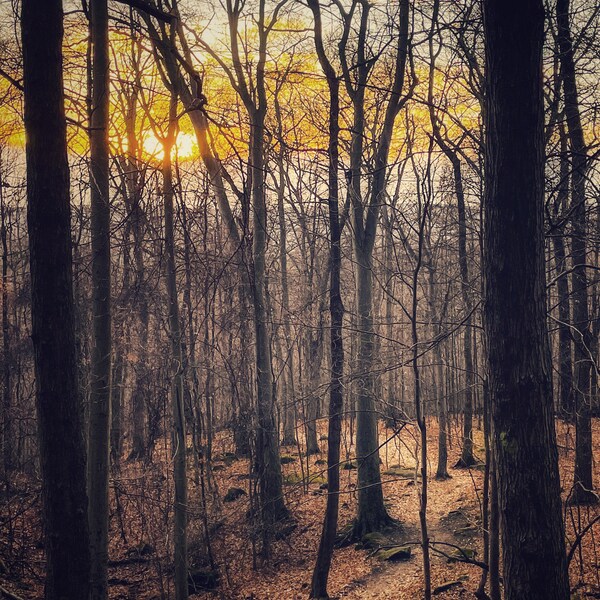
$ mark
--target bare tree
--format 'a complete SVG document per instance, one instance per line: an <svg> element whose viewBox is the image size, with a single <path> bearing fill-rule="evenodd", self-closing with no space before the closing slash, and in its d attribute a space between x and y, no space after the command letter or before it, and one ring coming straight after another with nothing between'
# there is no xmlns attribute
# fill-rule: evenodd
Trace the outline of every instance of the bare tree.
<svg viewBox="0 0 600 600"><path fill-rule="evenodd" d="M27 170L28 222L32 295L32 337L35 355L36 392L42 477L42 488L45 529L46 571L45 598L49 600L81 600L89 596L90 557L85 480L85 449L83 437L81 400L78 387L73 302L70 194L70 176L67 156L66 123L64 104L62 50L63 32L63 13L61 1L23 0L21 22L23 61Z"/></svg>
<svg viewBox="0 0 600 600"><path fill-rule="evenodd" d="M109 85L108 9L106 0L92 0L90 4L90 37L92 49L92 99L90 115L90 165L91 199L93 345L90 384L89 428L88 435L88 487L91 554L91 600L105 600L108 595L108 529L109 495L108 489L110 424L111 420L111 284L108 127L109 123Z"/></svg>
<svg viewBox="0 0 600 600"><path fill-rule="evenodd" d="M503 549L505 595L507 599L567 600L570 596L562 518L556 441L554 428L549 346L547 337L544 274L543 210L544 204L544 159L542 73L544 12L542 0L517 1L485 0L484 5L487 86L486 125L486 178L484 242L485 318L490 376L490 384Z"/></svg>

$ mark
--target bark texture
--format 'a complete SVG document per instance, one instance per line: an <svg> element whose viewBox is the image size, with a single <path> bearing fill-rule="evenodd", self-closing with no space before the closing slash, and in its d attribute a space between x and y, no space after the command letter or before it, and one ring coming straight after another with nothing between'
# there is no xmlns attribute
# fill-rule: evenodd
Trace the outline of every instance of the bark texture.
<svg viewBox="0 0 600 600"><path fill-rule="evenodd" d="M108 594L108 526L109 496L108 489L111 406L111 306L109 174L108 120L109 116L109 64L107 0L91 0L90 36L92 48L92 102L90 120L90 178L91 200L92 278L93 345L90 384L87 479L89 502L89 518L91 553L91 600L104 600Z"/></svg>
<svg viewBox="0 0 600 600"><path fill-rule="evenodd" d="M85 450L82 432L82 407L79 393L75 343L69 191L70 187L67 151L62 68L63 14L60 0L23 0L22 7L23 74L26 134L28 223L32 296L32 329L36 382L36 399L42 478L43 515L45 526L46 575L45 600L79 600L88 598L90 560L85 479Z"/></svg>
<svg viewBox="0 0 600 600"><path fill-rule="evenodd" d="M486 178L484 242L485 320L487 333L493 429L497 466L499 510L503 547L505 598L509 600L568 600L569 588L561 507L557 452L553 415L550 355L546 326L543 220L544 210L544 155L542 77L542 55L544 12L542 0L485 0L484 15L487 72L486 143Z"/></svg>

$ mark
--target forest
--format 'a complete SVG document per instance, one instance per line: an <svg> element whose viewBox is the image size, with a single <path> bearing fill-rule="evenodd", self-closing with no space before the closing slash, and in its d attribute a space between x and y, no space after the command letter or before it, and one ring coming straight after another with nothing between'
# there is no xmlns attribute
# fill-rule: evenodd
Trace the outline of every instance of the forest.
<svg viewBox="0 0 600 600"><path fill-rule="evenodd" d="M587 0L0 0L0 231L2 344L0 354L0 600L222 600L370 599L586 600L600 595L600 3Z"/></svg>

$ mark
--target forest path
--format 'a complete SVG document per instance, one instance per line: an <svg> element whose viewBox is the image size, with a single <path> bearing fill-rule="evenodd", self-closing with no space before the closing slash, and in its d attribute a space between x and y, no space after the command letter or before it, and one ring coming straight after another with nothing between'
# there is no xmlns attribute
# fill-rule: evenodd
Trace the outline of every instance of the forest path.
<svg viewBox="0 0 600 600"><path fill-rule="evenodd" d="M381 562L374 558L371 573L347 587L338 597L345 599L415 600L423 596L423 557L420 542L421 537L418 515L418 493L420 486L407 482L407 491L402 496L406 516L402 518L403 532L398 538L400 544L411 543L412 555L409 560L400 562ZM474 479L468 470L452 470L452 479L445 481L431 480L428 509L428 529L430 540L454 545L475 551L480 559L481 547L481 537L478 500L473 498ZM433 588L452 581L464 580L465 585L460 583L435 597L443 599L473 597L466 591L476 589L480 576L480 569L474 566L456 562L448 562L448 558L430 549ZM438 545L441 551L449 555L455 550L451 546Z"/></svg>

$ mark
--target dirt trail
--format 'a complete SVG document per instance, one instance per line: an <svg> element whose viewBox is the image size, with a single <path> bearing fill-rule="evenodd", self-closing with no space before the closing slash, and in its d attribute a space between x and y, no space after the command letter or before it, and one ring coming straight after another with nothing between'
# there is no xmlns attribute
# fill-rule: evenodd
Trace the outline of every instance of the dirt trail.
<svg viewBox="0 0 600 600"><path fill-rule="evenodd" d="M481 551L480 530L477 503L465 497L466 485L472 489L475 476L479 479L481 475L464 471L454 471L452 479L446 482L431 482L430 486L437 488L431 496L432 500L428 512L429 537L432 542L442 542L477 551L478 558ZM399 542L404 543L411 543L412 553L410 560L395 563L375 561L372 572L360 580L354 582L340 594L339 598L350 599L377 599L412 600L421 597L423 580L422 571L422 551L420 545L420 533L417 511L410 510L403 521L403 532ZM451 581L465 580L463 582L438 595L442 599L472 597L472 591L467 595L467 590L475 590L479 580L480 571L477 567L461 563L449 563L447 558L432 550L431 556L433 588ZM436 547L449 556L455 548L439 545ZM418 490L410 486L416 496Z"/></svg>

